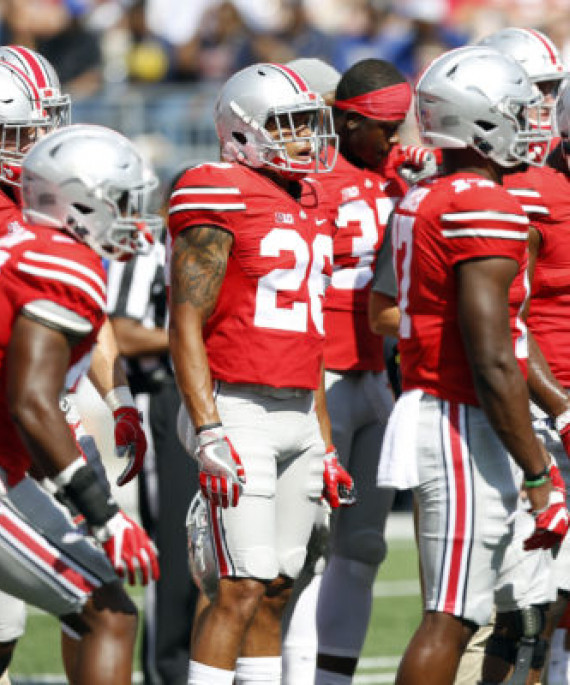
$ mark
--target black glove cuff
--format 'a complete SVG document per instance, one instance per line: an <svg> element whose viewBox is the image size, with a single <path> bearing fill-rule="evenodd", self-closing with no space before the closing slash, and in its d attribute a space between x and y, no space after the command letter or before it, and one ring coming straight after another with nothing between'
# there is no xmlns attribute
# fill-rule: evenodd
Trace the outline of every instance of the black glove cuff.
<svg viewBox="0 0 570 685"><path fill-rule="evenodd" d="M103 526L108 520L118 512L119 508L113 499L109 491L105 489L99 480L95 472L89 464L85 464L76 471L69 482L62 489L64 496L70 500L77 509L84 517L90 528Z"/></svg>
<svg viewBox="0 0 570 685"><path fill-rule="evenodd" d="M221 422L217 422L215 423L205 424L201 426L196 429L196 433L197 435L206 430L210 430L216 428L222 427L223 424Z"/></svg>

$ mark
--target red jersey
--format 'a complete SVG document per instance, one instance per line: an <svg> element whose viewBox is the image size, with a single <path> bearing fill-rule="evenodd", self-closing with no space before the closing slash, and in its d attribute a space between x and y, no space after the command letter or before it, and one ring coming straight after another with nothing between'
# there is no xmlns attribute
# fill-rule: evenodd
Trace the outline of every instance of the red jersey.
<svg viewBox="0 0 570 685"><path fill-rule="evenodd" d="M359 168L350 163L339 154L334 170L319 178L329 200L334 204L334 251L332 280L325 297L325 368L336 370L370 370L379 371L385 368L382 337L372 333L369 327L367 314L369 294L376 265L376 254L384 236L387 222L396 202L403 194L402 183L372 171Z"/></svg>
<svg viewBox="0 0 570 685"><path fill-rule="evenodd" d="M549 167L531 167L525 172L506 177L505 184L521 203L529 218L530 222L540 233L541 239L532 282L531 299L527 324L558 381L566 387L570 387L570 357L566 345L570 344L570 259L570 179L563 173Z"/></svg>
<svg viewBox="0 0 570 685"><path fill-rule="evenodd" d="M169 226L172 242L182 230L192 226L215 225L231 233L234 239L217 304L204 329L204 336L212 377L225 382L266 384L275 387L318 388L324 343L322 300L325 288L325 274L330 278L332 258L332 239L328 213L318 183L308 180L301 183L302 192L298 201L264 175L242 164L217 163L200 165L185 172L178 182L171 197Z"/></svg>
<svg viewBox="0 0 570 685"><path fill-rule="evenodd" d="M457 319L457 290L455 266L463 261L484 257L507 257L517 261L521 267L510 291L510 321L515 354L522 367L526 365L527 351L526 328L518 316L526 295L525 289L528 230L528 220L519 203L501 186L472 173L461 173L420 183L412 188L398 205L394 215L392 236L398 284L401 318L399 343L403 390L418 388L443 399L474 405L478 402Z"/></svg>
<svg viewBox="0 0 570 685"><path fill-rule="evenodd" d="M61 307L77 316L77 335L80 341L72 347L70 367L78 365L88 357L105 316L106 293L105 276L100 257L89 248L58 230L28 226L14 222L8 231L0 237L0 432L0 466L7 472L9 482L13 484L19 481L30 466L30 458L11 419L6 397L6 355L14 323L24 307L34 310L34 303L45 301ZM51 320L47 325L58 328L58 317L62 312L55 309Z"/></svg>
<svg viewBox="0 0 570 685"><path fill-rule="evenodd" d="M22 218L20 206L4 192L2 190L0 185L0 236L9 230L9 226L15 222L16 224L22 222Z"/></svg>

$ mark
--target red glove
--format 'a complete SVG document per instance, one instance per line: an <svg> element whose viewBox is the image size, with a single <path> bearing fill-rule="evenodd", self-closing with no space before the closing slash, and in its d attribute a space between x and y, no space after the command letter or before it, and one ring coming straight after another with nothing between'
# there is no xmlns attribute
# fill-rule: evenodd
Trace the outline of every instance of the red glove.
<svg viewBox="0 0 570 685"><path fill-rule="evenodd" d="M119 511L101 528L94 531L94 535L101 544L108 558L119 576L124 577L126 572L129 585L136 585L136 569L140 569L143 585L147 585L150 579L158 580L160 574L158 563L157 554L153 544L143 529L121 511Z"/></svg>
<svg viewBox="0 0 570 685"><path fill-rule="evenodd" d="M539 548L549 549L561 543L567 533L569 525L569 518L566 506L566 487L557 465L552 461L548 471L552 486L547 507L539 511L530 511L535 519L535 529L531 536L524 541L524 550L530 550Z"/></svg>
<svg viewBox="0 0 570 685"><path fill-rule="evenodd" d="M570 457L570 409L557 416L555 420L555 425L560 437L567 455Z"/></svg>
<svg viewBox="0 0 570 685"><path fill-rule="evenodd" d="M356 501L353 479L340 463L338 459L336 450L333 446L329 446L324 457L324 481L323 496L333 510L341 506L345 507L353 505Z"/></svg>
<svg viewBox="0 0 570 685"><path fill-rule="evenodd" d="M564 503L566 503L566 485L559 469L554 459L552 457L549 469L549 475L552 485L554 489L561 493L564 499Z"/></svg>
<svg viewBox="0 0 570 685"><path fill-rule="evenodd" d="M201 490L204 496L215 504L224 508L237 505L246 480L245 471L240 458L221 425L217 425L197 432L198 445L194 455L200 467L199 479Z"/></svg>
<svg viewBox="0 0 570 685"><path fill-rule="evenodd" d="M119 458L127 458L127 463L123 471L117 479L117 485L122 486L131 481L142 469L147 447L147 440L142 425L142 416L135 407L123 406L114 411L116 454Z"/></svg>

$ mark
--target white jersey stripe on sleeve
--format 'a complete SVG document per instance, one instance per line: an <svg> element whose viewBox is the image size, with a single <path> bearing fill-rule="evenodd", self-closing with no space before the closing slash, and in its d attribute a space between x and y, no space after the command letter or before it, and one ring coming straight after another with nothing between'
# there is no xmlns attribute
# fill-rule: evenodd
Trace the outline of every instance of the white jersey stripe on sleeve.
<svg viewBox="0 0 570 685"><path fill-rule="evenodd" d="M469 238L473 237L494 238L521 241L526 241L528 238L528 231L514 231L489 228L467 228L463 229L450 229L442 231L442 235L447 238Z"/></svg>
<svg viewBox="0 0 570 685"><path fill-rule="evenodd" d="M70 270L75 271L85 276L95 283L104 293L106 289L106 283L97 273L73 260L63 258L34 252L29 250L24 252L23 257L32 261L49 264L51 266L57 265Z"/></svg>
<svg viewBox="0 0 570 685"><path fill-rule="evenodd" d="M539 205L528 205L522 204L521 206L524 211L528 214L541 214L546 216L551 214L547 207Z"/></svg>
<svg viewBox="0 0 570 685"><path fill-rule="evenodd" d="M170 208L169 213L170 215L184 211L191 210L201 210L224 211L237 211L246 209L245 203L184 203Z"/></svg>
<svg viewBox="0 0 570 685"><path fill-rule="evenodd" d="M499 221L505 223L524 224L528 224L528 219L525 215L506 213L491 211L474 211L470 212L463 212L442 214L441 217L442 221L451 222L461 222L482 220L491 221Z"/></svg>
<svg viewBox="0 0 570 685"><path fill-rule="evenodd" d="M534 189L526 188L510 188L507 189L510 194L516 197L535 198L541 199L540 193Z"/></svg>
<svg viewBox="0 0 570 685"><path fill-rule="evenodd" d="M46 269L30 265L19 261L17 268L25 273L43 278L50 279L64 283L76 287L92 298L102 311L106 309L106 304L104 296L104 290L102 294L96 290L90 285L80 278L64 272L51 269Z"/></svg>

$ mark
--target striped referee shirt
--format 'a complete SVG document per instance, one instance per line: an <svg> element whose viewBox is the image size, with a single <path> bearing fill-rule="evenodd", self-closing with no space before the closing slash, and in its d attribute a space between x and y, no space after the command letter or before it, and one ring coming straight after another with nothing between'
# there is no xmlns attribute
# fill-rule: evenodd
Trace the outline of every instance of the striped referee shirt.
<svg viewBox="0 0 570 685"><path fill-rule="evenodd" d="M164 329L167 325L167 304L164 269L165 259L165 246L161 243L156 243L149 254L137 256L127 262L110 261L108 271L108 298L107 311L110 319L119 317L133 319L150 329L159 327ZM126 359L128 377L132 393L150 392L157 391L164 379L172 375L169 355L145 355Z"/></svg>

